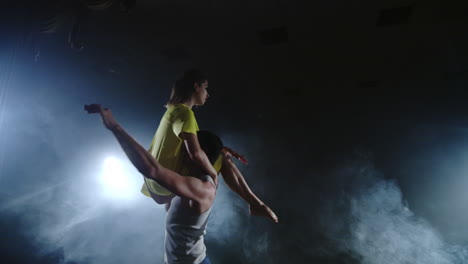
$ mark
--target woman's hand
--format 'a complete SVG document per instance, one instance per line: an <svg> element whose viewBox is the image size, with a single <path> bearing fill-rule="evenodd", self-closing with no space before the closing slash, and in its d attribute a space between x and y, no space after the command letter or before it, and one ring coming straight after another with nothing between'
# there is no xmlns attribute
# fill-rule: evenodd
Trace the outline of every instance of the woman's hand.
<svg viewBox="0 0 468 264"><path fill-rule="evenodd" d="M231 149L231 148L224 146L222 150L222 153L225 158L227 158L231 156L237 159L243 163L245 165L249 164L248 163L248 162L245 157L245 156L238 153Z"/></svg>

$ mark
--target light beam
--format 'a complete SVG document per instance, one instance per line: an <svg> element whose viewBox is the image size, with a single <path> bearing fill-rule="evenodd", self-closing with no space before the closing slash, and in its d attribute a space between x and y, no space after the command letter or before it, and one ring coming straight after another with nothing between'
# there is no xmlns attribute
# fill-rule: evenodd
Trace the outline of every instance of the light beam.
<svg viewBox="0 0 468 264"><path fill-rule="evenodd" d="M102 173L100 179L102 185L104 190L104 194L110 198L115 199L126 199L124 200L134 199L138 193L138 175L135 175L125 163L118 159L114 157L109 157L104 160Z"/></svg>

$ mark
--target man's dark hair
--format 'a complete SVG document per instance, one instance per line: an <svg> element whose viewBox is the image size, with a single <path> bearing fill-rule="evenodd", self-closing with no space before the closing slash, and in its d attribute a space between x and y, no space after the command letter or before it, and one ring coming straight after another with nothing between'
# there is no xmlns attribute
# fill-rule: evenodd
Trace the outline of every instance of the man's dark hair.
<svg viewBox="0 0 468 264"><path fill-rule="evenodd" d="M222 147L223 149L223 144L220 138L214 134L210 132L206 131L198 131L197 134L198 140L201 148L206 154L211 164L214 164L218 158L221 153Z"/></svg>
<svg viewBox="0 0 468 264"><path fill-rule="evenodd" d="M195 92L194 84L196 83L199 85L208 80L208 77L198 69L190 69L185 72L182 77L179 78L175 83L172 89L170 98L167 104L168 106L183 103L187 101Z"/></svg>

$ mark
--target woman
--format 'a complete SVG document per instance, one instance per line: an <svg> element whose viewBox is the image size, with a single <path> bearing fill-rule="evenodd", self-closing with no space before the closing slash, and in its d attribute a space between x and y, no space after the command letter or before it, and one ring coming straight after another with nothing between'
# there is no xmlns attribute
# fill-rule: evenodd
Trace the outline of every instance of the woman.
<svg viewBox="0 0 468 264"><path fill-rule="evenodd" d="M208 77L198 70L193 69L185 72L181 78L177 80L172 89L170 98L166 105L167 110L163 116L151 144L149 151L154 158L163 166L179 173L183 175L187 175L187 171L183 165L183 153L187 153L189 158L197 165L201 167L208 175L215 179L222 163L220 159L212 166L204 151L200 147L197 136L198 126L195 116L192 110L193 106L200 106L204 104L209 96L207 89L208 87ZM150 179L145 178L145 182L142 188L142 193L153 198L157 203L161 204L169 202L172 197L172 193L154 181ZM219 167L216 171L214 167ZM184 147L186 151L182 151Z"/></svg>

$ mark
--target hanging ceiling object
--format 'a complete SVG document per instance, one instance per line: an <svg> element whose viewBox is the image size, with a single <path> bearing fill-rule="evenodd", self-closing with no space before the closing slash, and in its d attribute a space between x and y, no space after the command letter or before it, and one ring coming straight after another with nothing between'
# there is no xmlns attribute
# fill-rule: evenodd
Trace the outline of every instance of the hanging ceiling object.
<svg viewBox="0 0 468 264"><path fill-rule="evenodd" d="M122 0L120 3L120 5L123 11L128 12L132 9L135 8L136 4L136 0Z"/></svg>
<svg viewBox="0 0 468 264"><path fill-rule="evenodd" d="M365 80L367 81L362 81L358 82L358 86L359 88L372 89L376 89L380 85L380 81L376 80Z"/></svg>
<svg viewBox="0 0 468 264"><path fill-rule="evenodd" d="M284 26L280 27L278 27L260 31L256 32L259 39L260 43L266 46L274 45L282 43L288 42L288 28Z"/></svg>
<svg viewBox="0 0 468 264"><path fill-rule="evenodd" d="M89 9L96 10L101 10L109 8L113 4L114 0L87 0L83 2Z"/></svg>
<svg viewBox="0 0 468 264"><path fill-rule="evenodd" d="M40 50L39 47L34 47L34 61L37 62L39 61L40 54Z"/></svg>
<svg viewBox="0 0 468 264"><path fill-rule="evenodd" d="M49 16L42 18L39 27L39 32L44 33L55 33L59 23L57 16L58 15L49 15Z"/></svg>
<svg viewBox="0 0 468 264"><path fill-rule="evenodd" d="M184 61L190 59L190 57L191 57L189 53L184 47L178 46L175 46L167 48L163 50L162 50L161 54L167 59L173 61Z"/></svg>
<svg viewBox="0 0 468 264"><path fill-rule="evenodd" d="M381 10L380 13L377 23L377 27L381 27L408 24L411 16L412 16L414 8L412 3L411 5L403 6L395 8L385 9Z"/></svg>
<svg viewBox="0 0 468 264"><path fill-rule="evenodd" d="M84 47L84 43L80 40L79 35L80 25L77 21L73 26L71 31L69 35L69 43L71 48L77 51L81 51Z"/></svg>

